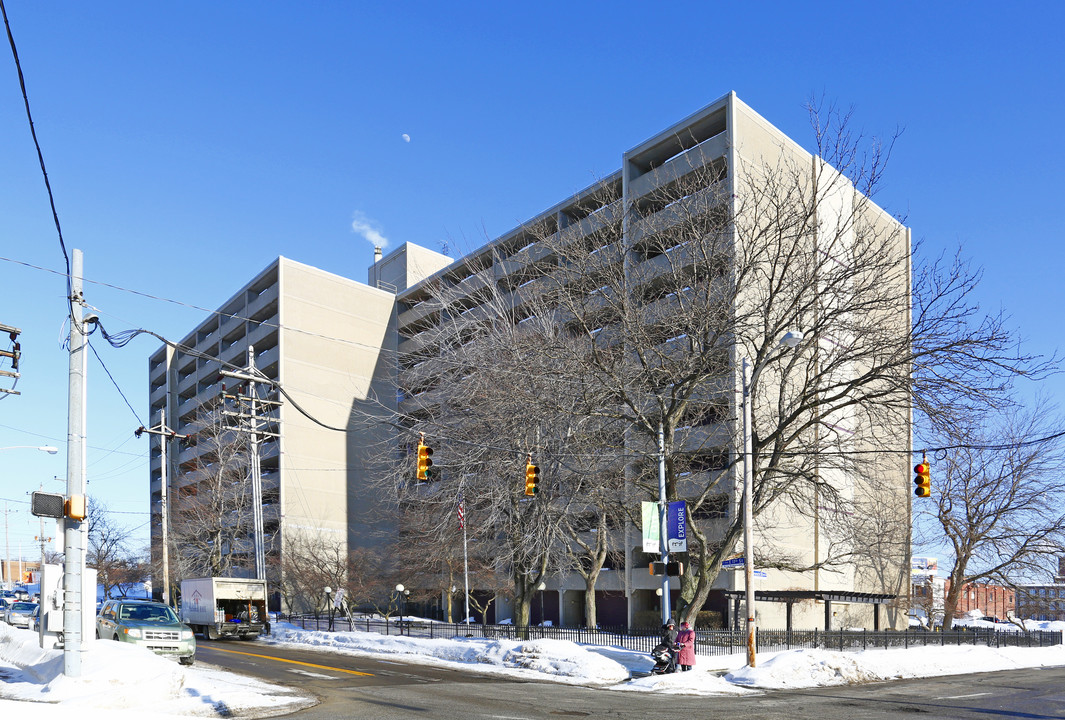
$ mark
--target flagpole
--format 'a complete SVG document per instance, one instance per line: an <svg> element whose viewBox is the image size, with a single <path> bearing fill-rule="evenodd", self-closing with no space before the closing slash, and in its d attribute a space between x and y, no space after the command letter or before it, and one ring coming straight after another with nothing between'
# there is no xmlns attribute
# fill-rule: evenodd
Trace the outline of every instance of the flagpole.
<svg viewBox="0 0 1065 720"><path fill-rule="evenodd" d="M465 622L468 626L470 619L469 600L468 560L467 545L467 532L464 517L464 507L463 509L463 518L462 522L464 555L464 580Z"/></svg>

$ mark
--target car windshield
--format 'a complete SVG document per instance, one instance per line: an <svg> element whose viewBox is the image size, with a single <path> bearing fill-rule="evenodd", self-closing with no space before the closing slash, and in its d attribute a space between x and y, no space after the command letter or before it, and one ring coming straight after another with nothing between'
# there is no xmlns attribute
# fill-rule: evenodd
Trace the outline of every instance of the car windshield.
<svg viewBox="0 0 1065 720"><path fill-rule="evenodd" d="M178 622L177 618L173 611L168 607L164 605L122 605L119 615L119 620L130 620L138 622L158 623L163 624L174 623Z"/></svg>
<svg viewBox="0 0 1065 720"><path fill-rule="evenodd" d="M38 606L34 603L24 602L16 602L11 606L12 612L30 612Z"/></svg>

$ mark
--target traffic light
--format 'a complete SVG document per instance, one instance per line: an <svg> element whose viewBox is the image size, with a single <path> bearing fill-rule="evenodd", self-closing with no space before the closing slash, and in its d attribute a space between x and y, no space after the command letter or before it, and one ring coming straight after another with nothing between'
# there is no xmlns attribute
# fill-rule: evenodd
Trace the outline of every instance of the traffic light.
<svg viewBox="0 0 1065 720"><path fill-rule="evenodd" d="M930 465L924 460L914 467L914 471L916 474L914 481L916 485L915 496L921 498L927 498L931 496L930 481Z"/></svg>
<svg viewBox="0 0 1065 720"><path fill-rule="evenodd" d="M664 575L672 577L678 577L684 575L684 567L682 562L675 561L665 563L661 562L653 562L649 563L649 571L651 575Z"/></svg>
<svg viewBox="0 0 1065 720"><path fill-rule="evenodd" d="M431 458L434 450L423 442L425 441L420 441L417 447L417 463L416 478L419 480L427 480L429 475L429 469L433 464Z"/></svg>
<svg viewBox="0 0 1065 720"><path fill-rule="evenodd" d="M538 466L533 464L530 457L527 462L525 477L525 496L534 496L538 493L540 476L540 470Z"/></svg>

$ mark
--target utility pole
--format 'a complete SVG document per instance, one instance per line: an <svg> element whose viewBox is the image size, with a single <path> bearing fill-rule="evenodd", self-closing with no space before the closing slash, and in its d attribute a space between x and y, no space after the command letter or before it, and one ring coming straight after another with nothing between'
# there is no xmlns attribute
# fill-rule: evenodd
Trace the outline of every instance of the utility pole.
<svg viewBox="0 0 1065 720"><path fill-rule="evenodd" d="M166 425L165 418L165 409L160 409L159 424L152 428L139 427L134 433L138 438L143 434L156 435L160 437L161 483L161 551L163 586L163 602L171 606L171 600L168 553L169 545L168 483L167 460L167 450L169 439L186 439L187 435L177 433Z"/></svg>
<svg viewBox="0 0 1065 720"><path fill-rule="evenodd" d="M12 343L12 350L4 350L0 349L0 358L8 358L11 363L11 370L0 370L0 377L12 378L13 383L17 382L20 377L19 371L20 349L18 337L21 332L19 328L0 323L0 333L7 333ZM12 395L20 395L19 391L14 390L12 385L12 388L0 388L0 393Z"/></svg>
<svg viewBox="0 0 1065 720"><path fill-rule="evenodd" d="M3 562L3 577L2 579L6 587L10 575L10 571L9 567L10 563L9 521L8 520L8 514L10 511L8 508L8 502L6 499L4 508L5 524L5 556Z"/></svg>
<svg viewBox="0 0 1065 720"><path fill-rule="evenodd" d="M250 449L254 537L255 569L257 579L266 580L262 496L261 460L259 449L259 436L279 437L278 433L273 433L260 429L260 405L268 412L282 404L277 401L263 400L258 398L255 384L269 380L256 369L254 346L249 345L247 352L248 364L241 372L221 371L222 376L236 379L248 383L248 392L246 396L236 395L232 396L238 403L237 412L223 411L223 415L236 418L239 424L235 431L249 433L251 445ZM242 412L244 403L248 403L248 413ZM230 397L223 394L224 398Z"/></svg>
<svg viewBox="0 0 1065 720"><path fill-rule="evenodd" d="M83 258L80 249L73 249L70 282L70 312L67 463L67 498L84 497L86 488L85 466L86 452L86 412L87 340L86 323L95 322L96 315L83 316L84 303L83 288ZM82 661L82 626L83 604L82 592L87 534L87 520L72 518L69 512L64 520L64 547L65 557L63 583L64 592L63 615L64 648L63 653L63 673L69 677L80 677Z"/></svg>

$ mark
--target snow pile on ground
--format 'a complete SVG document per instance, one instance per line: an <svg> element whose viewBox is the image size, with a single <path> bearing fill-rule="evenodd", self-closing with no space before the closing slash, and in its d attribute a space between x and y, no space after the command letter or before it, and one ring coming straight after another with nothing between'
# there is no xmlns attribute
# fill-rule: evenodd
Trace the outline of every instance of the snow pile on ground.
<svg viewBox="0 0 1065 720"><path fill-rule="evenodd" d="M795 650L777 653L754 668L742 667L727 673L726 680L739 685L769 689L800 688L849 684L866 682L1023 668L1065 665L1065 646L1037 648L997 648L948 645L909 649L877 649L853 653Z"/></svg>
<svg viewBox="0 0 1065 720"><path fill-rule="evenodd" d="M477 664L479 671L498 669L525 669L543 675L550 675L561 681L574 680L581 684L606 684L624 681L630 676L630 670L624 664L595 652L593 648L561 640L544 639L528 641L456 637L431 639L402 636L387 636L359 631L330 633L303 630L284 623L273 625L272 636L263 639L270 644L309 644L339 652L376 655L399 655L401 660L445 666ZM648 670L653 662L643 654Z"/></svg>
<svg viewBox="0 0 1065 720"><path fill-rule="evenodd" d="M933 646L848 653L820 650L799 650L758 653L756 668L746 667L746 655L698 656L695 670L660 676L649 675L653 662L648 654L617 647L590 646L548 639L526 641L456 637L429 639L361 632L314 632L277 622L272 636L258 640L265 645L315 646L327 652L462 669L525 679L595 686L618 691L705 695L757 693L768 689L799 688L1032 667L1065 665L1065 645L1046 648L991 648L980 646ZM37 634L0 624L0 710L7 716L29 712L41 718L67 718L71 712L144 719L235 714L261 716L290 712L315 701L292 690L246 678L200 663L190 668L127 644L104 642L91 643L84 654L83 673L78 679L62 676L62 651L39 649ZM1031 629L1063 630L1065 623L1037 623Z"/></svg>
<svg viewBox="0 0 1065 720"><path fill-rule="evenodd" d="M80 677L63 676L63 654L61 650L41 650L36 633L0 623L0 712L6 717L16 717L16 712L27 717L68 718L73 711L82 716L99 716L103 714L117 718L217 717L232 714L290 712L314 703L314 699L289 688L272 685L214 668L186 667L133 645L111 642L93 642L82 655L82 672Z"/></svg>

